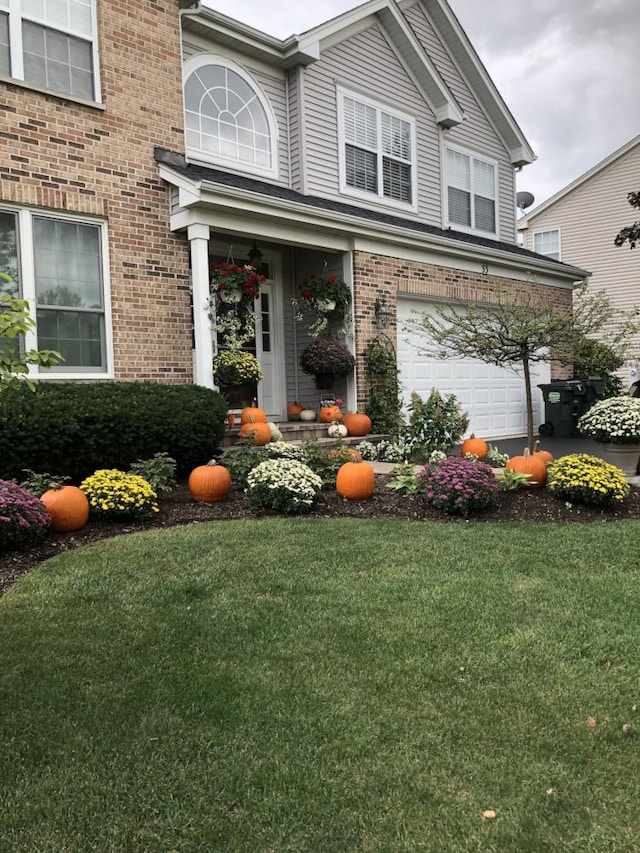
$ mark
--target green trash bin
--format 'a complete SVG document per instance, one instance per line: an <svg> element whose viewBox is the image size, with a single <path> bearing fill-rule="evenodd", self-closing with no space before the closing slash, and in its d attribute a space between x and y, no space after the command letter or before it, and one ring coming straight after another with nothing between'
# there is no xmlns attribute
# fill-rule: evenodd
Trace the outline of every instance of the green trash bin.
<svg viewBox="0 0 640 853"><path fill-rule="evenodd" d="M583 402L586 390L585 383L581 380L557 380L537 386L542 390L545 406L545 422L538 427L540 436L578 437L577 421L582 412Z"/></svg>

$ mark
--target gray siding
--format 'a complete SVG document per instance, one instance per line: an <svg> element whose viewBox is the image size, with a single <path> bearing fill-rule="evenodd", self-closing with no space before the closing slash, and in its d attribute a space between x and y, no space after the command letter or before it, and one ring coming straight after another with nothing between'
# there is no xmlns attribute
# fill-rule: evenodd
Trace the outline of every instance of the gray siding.
<svg viewBox="0 0 640 853"><path fill-rule="evenodd" d="M274 69L271 73L267 73L265 67L252 62L250 58L222 48L214 44L208 45L193 41L183 40L183 55L186 60L199 53L211 52L228 58L246 71L255 81L270 104L275 117L277 128L278 179L275 183L289 186L289 150L287 87L284 73Z"/></svg>
<svg viewBox="0 0 640 853"><path fill-rule="evenodd" d="M289 121L288 133L289 143L290 177L291 187L297 191L303 192L304 178L304 165L302 161L301 140L303 129L303 114L300 101L301 92L300 77L304 72L302 68L294 68L287 75L287 86Z"/></svg>
<svg viewBox="0 0 640 853"><path fill-rule="evenodd" d="M470 149L498 161L498 182L499 202L498 215L500 238L508 242L515 242L515 213L514 196L515 178L508 151L467 82L463 77L443 44L432 23L427 17L421 4L417 3L405 11L405 16L446 84L466 114L466 120L445 134L445 141Z"/></svg>
<svg viewBox="0 0 640 853"><path fill-rule="evenodd" d="M373 26L323 52L320 60L305 71L305 79L307 178L308 193L336 197L354 204L360 203L339 193L337 113L336 86L341 86L415 117L417 134L418 204L418 218L437 226L441 224L439 137L434 115L391 48L380 26ZM413 215L403 212L409 219Z"/></svg>

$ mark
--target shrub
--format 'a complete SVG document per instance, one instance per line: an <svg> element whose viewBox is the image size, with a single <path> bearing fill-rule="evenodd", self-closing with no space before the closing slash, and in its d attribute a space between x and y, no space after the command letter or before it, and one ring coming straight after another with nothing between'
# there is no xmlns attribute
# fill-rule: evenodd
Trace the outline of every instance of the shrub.
<svg viewBox="0 0 640 853"><path fill-rule="evenodd" d="M449 456L439 461L429 463L416 475L424 490L424 498L430 505L447 513L467 515L471 512L479 510L497 503L497 493L501 490L490 467L482 463L461 458Z"/></svg>
<svg viewBox="0 0 640 853"><path fill-rule="evenodd" d="M288 459L275 459L262 462L249 473L247 480L247 493L251 501L259 506L290 514L299 513L310 510L322 488L322 480L305 463Z"/></svg>
<svg viewBox="0 0 640 853"><path fill-rule="evenodd" d="M266 449L269 445L259 447L250 442L241 442L233 446L226 448L219 457L219 463L229 470L233 485L242 488L246 488L248 475L258 464L266 459Z"/></svg>
<svg viewBox="0 0 640 853"><path fill-rule="evenodd" d="M428 460L433 450L446 453L459 443L469 424L469 416L462 412L458 401L454 394L443 397L434 387L425 402L416 391L411 394L409 422L404 431L404 439L410 450L410 457L413 461L422 462Z"/></svg>
<svg viewBox="0 0 640 853"><path fill-rule="evenodd" d="M162 495L170 493L176 484L176 460L171 457L165 452L155 454L151 459L138 460L130 466L130 472L139 476L147 481L158 495Z"/></svg>
<svg viewBox="0 0 640 853"><path fill-rule="evenodd" d="M93 513L98 516L111 519L123 519L132 518L143 519L151 517L154 512L158 512L157 496L148 482L140 476L115 469L100 469L80 483L80 488L86 495Z"/></svg>
<svg viewBox="0 0 640 853"><path fill-rule="evenodd" d="M29 469L24 469L22 474L27 475L20 479L19 483L22 488L39 498L54 485L58 486L63 485L67 482L68 478L54 475L47 472L35 472Z"/></svg>
<svg viewBox="0 0 640 853"><path fill-rule="evenodd" d="M621 470L599 458L586 454L569 454L549 464L547 487L554 495L562 500L586 504L608 506L623 501L629 492L629 485Z"/></svg>
<svg viewBox="0 0 640 853"><path fill-rule="evenodd" d="M19 479L23 470L55 471L68 476L76 483L100 467L127 470L135 460L151 458L155 453L165 452L176 460L178 476L187 474L204 459L210 459L224 434L227 403L217 392L202 387L187 385L163 385L155 383L69 383L40 383L33 394L25 388L9 388L0 395L0 433L3 447L0 462L0 476Z"/></svg>
<svg viewBox="0 0 640 853"><path fill-rule="evenodd" d="M309 439L302 444L303 454L302 460L321 480L323 490L335 490L336 477L339 469L346 460L339 454L329 455L330 452L347 446L338 442L328 445L320 445L315 440Z"/></svg>
<svg viewBox="0 0 640 853"><path fill-rule="evenodd" d="M22 546L43 536L48 529L51 519L44 505L38 498L12 481L0 480L0 550L16 546Z"/></svg>

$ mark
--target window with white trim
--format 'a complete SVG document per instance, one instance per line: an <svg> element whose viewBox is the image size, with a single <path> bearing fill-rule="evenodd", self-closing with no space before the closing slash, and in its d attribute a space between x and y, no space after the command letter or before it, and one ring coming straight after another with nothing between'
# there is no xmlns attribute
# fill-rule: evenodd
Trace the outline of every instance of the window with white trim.
<svg viewBox="0 0 640 853"><path fill-rule="evenodd" d="M102 224L23 209L13 211L0 209L0 270L11 277L12 283L0 280L0 291L29 301L35 308L35 349L57 349L66 361L48 370L42 369L43 375L61 374L104 375L108 370L107 324L105 242L106 238Z"/></svg>
<svg viewBox="0 0 640 853"><path fill-rule="evenodd" d="M403 206L413 206L415 202L415 122L409 117L367 100L340 92L340 122L342 131L341 188L344 192L365 197L374 195L381 199L393 202Z"/></svg>
<svg viewBox="0 0 640 853"><path fill-rule="evenodd" d="M227 161L244 166L255 172L274 172L276 143L275 122L268 103L250 77L239 67L217 58L201 57L195 62L196 67L186 77L184 88L186 144L190 152L200 159L210 159Z"/></svg>
<svg viewBox="0 0 640 853"><path fill-rule="evenodd" d="M85 100L97 100L97 43L96 0L0 0L0 73L26 82L38 87Z"/></svg>
<svg viewBox="0 0 640 853"><path fill-rule="evenodd" d="M561 259L560 252L560 229L550 229L541 231L533 232L533 250L538 253L549 256L551 258L559 261Z"/></svg>
<svg viewBox="0 0 640 853"><path fill-rule="evenodd" d="M496 181L497 171L496 164L452 148L446 148L446 169L447 211L448 224L489 234L497 234L496 209Z"/></svg>

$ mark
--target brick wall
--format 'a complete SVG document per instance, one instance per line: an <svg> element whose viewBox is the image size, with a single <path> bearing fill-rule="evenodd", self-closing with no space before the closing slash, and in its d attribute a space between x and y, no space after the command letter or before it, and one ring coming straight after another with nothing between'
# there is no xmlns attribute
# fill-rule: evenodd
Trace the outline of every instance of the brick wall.
<svg viewBox="0 0 640 853"><path fill-rule="evenodd" d="M184 151L179 20L177 1L153 2L146 0L99 0L98 13L102 110L0 81L0 200L43 208L104 217L108 223L115 366L116 379L192 382L191 314L188 284L188 244L184 236L169 233L167 190L158 179L153 150L157 144L179 151Z"/></svg>
<svg viewBox="0 0 640 853"><path fill-rule="evenodd" d="M363 354L368 341L379 333L375 318L375 298L385 298L391 313L391 323L386 331L392 341L396 341L398 331L396 321L397 294L432 297L451 301L455 300L492 301L492 288L501 287L509 288L514 294L529 298L539 295L543 301L554 309L563 312L571 311L572 296L570 291L538 284L433 265L426 265L415 262L363 252L354 252L354 308L357 333L356 344L356 364L358 407L363 408L368 400ZM567 372L559 363L551 361L551 378L565 377Z"/></svg>

